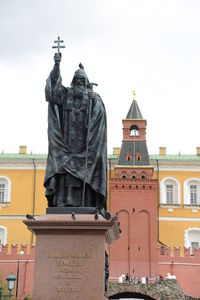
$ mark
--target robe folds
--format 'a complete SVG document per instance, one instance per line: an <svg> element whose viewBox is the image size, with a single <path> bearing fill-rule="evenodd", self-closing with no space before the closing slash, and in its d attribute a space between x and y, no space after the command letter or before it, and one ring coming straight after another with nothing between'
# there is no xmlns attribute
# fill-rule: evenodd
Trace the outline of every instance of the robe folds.
<svg viewBox="0 0 200 300"><path fill-rule="evenodd" d="M97 203L95 207L102 207L106 208L107 188L107 132L106 113L104 105L99 95L95 93L93 98L89 98L87 89L86 88L81 99L76 99L75 93L73 87L65 88L62 84L60 73L55 83L53 83L51 73L46 84L45 92L48 103L48 140L49 144L46 171L44 182L46 190L46 196L48 200L48 206L57 206L53 199L57 184L58 174L68 173L90 186L93 191L98 195L101 203Z"/></svg>

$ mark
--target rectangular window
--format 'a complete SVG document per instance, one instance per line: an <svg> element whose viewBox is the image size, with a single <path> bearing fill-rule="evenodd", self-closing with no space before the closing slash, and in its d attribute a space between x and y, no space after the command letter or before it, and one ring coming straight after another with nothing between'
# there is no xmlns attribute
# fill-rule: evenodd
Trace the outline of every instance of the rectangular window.
<svg viewBox="0 0 200 300"><path fill-rule="evenodd" d="M166 204L173 204L173 185L166 185Z"/></svg>
<svg viewBox="0 0 200 300"><path fill-rule="evenodd" d="M194 255L195 248L196 249L200 248L199 247L199 242L191 242L191 244L190 255Z"/></svg>
<svg viewBox="0 0 200 300"><path fill-rule="evenodd" d="M197 186L195 185L190 185L190 204L193 205L197 205Z"/></svg>
<svg viewBox="0 0 200 300"><path fill-rule="evenodd" d="M5 200L5 184L0 184L0 203L3 203Z"/></svg>
<svg viewBox="0 0 200 300"><path fill-rule="evenodd" d="M161 253L159 254L164 255L165 255L165 247L163 246L160 247Z"/></svg>

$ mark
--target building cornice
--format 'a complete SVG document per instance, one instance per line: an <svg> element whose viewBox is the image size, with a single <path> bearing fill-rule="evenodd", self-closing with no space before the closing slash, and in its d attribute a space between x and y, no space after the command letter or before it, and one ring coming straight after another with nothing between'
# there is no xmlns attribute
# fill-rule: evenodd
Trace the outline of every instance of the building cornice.
<svg viewBox="0 0 200 300"><path fill-rule="evenodd" d="M182 217L159 217L159 219L158 217L159 221L173 221L178 222L176 221L181 222L200 222L200 218L183 217Z"/></svg>
<svg viewBox="0 0 200 300"><path fill-rule="evenodd" d="M151 165L149 166L140 166L132 165L134 166L126 165L116 165L115 168L124 169L122 168L130 169L128 168L133 169L151 169L155 167Z"/></svg>

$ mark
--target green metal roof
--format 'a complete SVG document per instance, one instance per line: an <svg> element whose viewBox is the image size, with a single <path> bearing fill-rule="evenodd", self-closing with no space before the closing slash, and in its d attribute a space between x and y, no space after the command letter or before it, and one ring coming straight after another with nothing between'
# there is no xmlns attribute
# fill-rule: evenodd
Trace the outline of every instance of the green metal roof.
<svg viewBox="0 0 200 300"><path fill-rule="evenodd" d="M25 154L9 153L0 153L0 160L13 159L20 159L18 160L23 159L21 160L28 159L45 159L46 161L47 157L47 154ZM107 155L108 159L118 159L119 156L115 154L109 154Z"/></svg>
<svg viewBox="0 0 200 300"><path fill-rule="evenodd" d="M118 159L119 157L119 155L115 154L107 154L107 158L110 159Z"/></svg>
<svg viewBox="0 0 200 300"><path fill-rule="evenodd" d="M178 155L180 154L175 155L171 154L173 155L150 155L150 159L153 160L170 160L187 161L192 161L190 160L200 161L200 156L197 155L183 154Z"/></svg>
<svg viewBox="0 0 200 300"><path fill-rule="evenodd" d="M47 154L24 154L8 153L0 153L0 160L7 159L24 159L22 160L27 159L45 159L47 158Z"/></svg>

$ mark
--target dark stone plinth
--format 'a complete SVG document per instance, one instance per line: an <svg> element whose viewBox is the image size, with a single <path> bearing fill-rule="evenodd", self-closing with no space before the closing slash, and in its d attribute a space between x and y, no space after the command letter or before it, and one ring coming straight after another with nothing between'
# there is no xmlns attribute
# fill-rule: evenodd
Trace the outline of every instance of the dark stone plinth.
<svg viewBox="0 0 200 300"><path fill-rule="evenodd" d="M24 222L27 226L29 230L33 231L36 235L36 243L35 266L34 277L33 300L60 300L64 299L71 300L75 300L79 299L84 300L104 300L105 249L106 243L110 243L119 238L119 229L116 221L106 220L101 216L96 221L94 215L78 214L74 220L70 214L48 214L37 217L35 220L25 220Z"/></svg>
<svg viewBox="0 0 200 300"><path fill-rule="evenodd" d="M73 214L71 213L80 214L93 214L95 210L95 207L48 207L46 210L46 214Z"/></svg>

